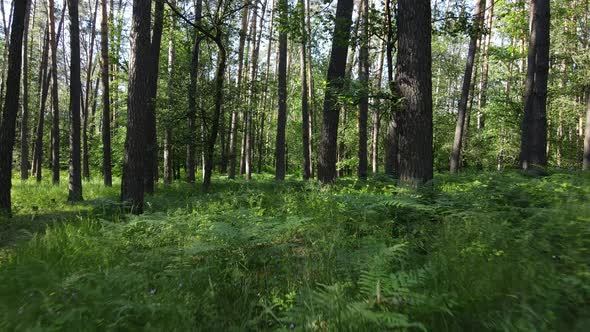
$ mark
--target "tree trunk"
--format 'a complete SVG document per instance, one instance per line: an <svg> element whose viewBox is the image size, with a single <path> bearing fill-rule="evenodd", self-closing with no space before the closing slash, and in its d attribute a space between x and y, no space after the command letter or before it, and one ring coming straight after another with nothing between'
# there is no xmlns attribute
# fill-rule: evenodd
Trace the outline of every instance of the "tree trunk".
<svg viewBox="0 0 590 332"><path fill-rule="evenodd" d="M71 54L70 71L71 78L70 87L70 117L71 121L70 132L70 155L69 178L69 186L68 201L79 201L83 200L82 192L81 173L80 115L81 88L80 71L80 47L79 28L78 5L78 0L68 0L68 5L70 21L70 50Z"/></svg>
<svg viewBox="0 0 590 332"><path fill-rule="evenodd" d="M369 0L362 0L360 10L362 24L360 48L359 53L359 80L362 86L361 90L361 94L359 102L359 109L357 125L358 125L358 158L359 162L357 172L357 176L361 179L365 179L367 175L368 164L367 151L368 132L367 131L369 100L368 96L369 92L369 45L370 41L369 30Z"/></svg>
<svg viewBox="0 0 590 332"><path fill-rule="evenodd" d="M302 83L301 85L302 131L303 164L303 179L307 180L311 178L312 174L311 153L310 134L309 98L308 75L307 68L308 64L307 49L307 32L305 19L306 15L305 0L300 0L301 12L300 31L301 29L301 41L300 54L301 70L300 74Z"/></svg>
<svg viewBox="0 0 590 332"><path fill-rule="evenodd" d="M172 182L172 176L173 178L172 169L172 129L167 126L164 131L164 153L163 157L164 161L164 176L163 178L164 184L170 185Z"/></svg>
<svg viewBox="0 0 590 332"><path fill-rule="evenodd" d="M384 170L385 174L396 178L399 174L398 145L397 114L396 115L397 106L395 102L390 101L389 120L388 118L385 140L385 159ZM385 8L386 40L386 56L388 72L388 86L391 94L397 98L397 93L395 90L395 84L393 74L393 59L394 35L392 21L391 5L390 0L385 0Z"/></svg>
<svg viewBox="0 0 590 332"><path fill-rule="evenodd" d="M150 68L154 61L152 54L150 37L151 15L151 0L133 0L133 7L131 33L131 60L129 70L128 109L128 120L125 147L121 198L131 204L132 213L139 214L143 213L144 193L144 167L146 148L145 124L143 119L148 108L153 100L150 89L153 77L146 68ZM149 168L152 161L145 165Z"/></svg>
<svg viewBox="0 0 590 332"><path fill-rule="evenodd" d="M171 16L171 24L170 37L168 45L168 75L167 98L168 111L172 111L175 105L174 98L175 98L174 93L175 88L174 85L174 77L175 75L174 70L176 54L176 48L174 34L176 27L176 16ZM164 149L164 183L170 185L173 180L173 152L174 146L172 141L173 135L173 128L174 124L170 120L166 120L164 126L165 126ZM176 6L176 0L171 0L170 3L172 6Z"/></svg>
<svg viewBox="0 0 590 332"><path fill-rule="evenodd" d="M259 43L257 37L257 25L258 7L255 5L253 9L250 26L250 34L252 39L252 47L250 59L251 63L250 82L250 86L248 108L245 113L245 122L246 128L245 132L246 136L245 155L245 172L247 180L251 180L252 168L253 133L253 115L255 111L256 103L256 86L258 67Z"/></svg>
<svg viewBox="0 0 590 332"><path fill-rule="evenodd" d="M101 0L101 68L102 94L102 104L103 108L102 121L103 162L103 177L104 185L108 187L112 187L112 164L111 137L111 126L110 122L111 118L110 110L109 71L109 38L108 23L107 0Z"/></svg>
<svg viewBox="0 0 590 332"><path fill-rule="evenodd" d="M58 92L57 63L57 36L55 28L54 5L54 0L48 0L49 39L49 43L51 52L51 74L52 88L51 92L52 108L52 129L51 133L52 175L52 180L53 184L59 184L60 178L60 135L59 126L60 118Z"/></svg>
<svg viewBox="0 0 590 332"><path fill-rule="evenodd" d="M100 0L96 0L92 16L90 38L90 49L88 54L86 74L84 105L82 114L83 122L82 130L83 132L82 136L83 148L83 175L84 179L89 180L90 177L89 160L88 131L88 125L90 98L92 87L91 89L92 79L94 54L94 48L96 32L96 20L98 9L98 4Z"/></svg>
<svg viewBox="0 0 590 332"><path fill-rule="evenodd" d="M42 166L41 166L43 154L43 142L44 120L46 109L46 102L48 94L49 84L48 59L49 37L48 21L46 25L44 43L41 60L39 71L40 100L38 121L37 126L35 143L33 147L33 174L35 174L37 182L41 182L42 178Z"/></svg>
<svg viewBox="0 0 590 332"><path fill-rule="evenodd" d="M227 56L225 48L223 44L223 38L222 38L220 29L218 26L215 38L215 42L218 48L218 64L215 81L216 84L215 89L215 105L214 114L212 121L211 130L206 149L204 170L203 187L205 191L208 191L210 187L214 160L214 150L219 128L219 120L223 104L224 94L224 80L227 61Z"/></svg>
<svg viewBox="0 0 590 332"><path fill-rule="evenodd" d="M433 176L433 152L432 99L431 60L431 26L430 1L424 0L399 0L398 5L397 30L398 34L398 64L396 68L396 87L402 102L399 114L398 128L399 132L399 176L400 180L414 186L418 186L431 180Z"/></svg>
<svg viewBox="0 0 590 332"><path fill-rule="evenodd" d="M248 2L244 1L245 5L242 11L242 17L238 50L238 64L237 83L238 95L240 95L244 63L244 48L248 25L247 26L248 21L249 11ZM235 178L237 157L236 154L236 149L238 137L238 124L239 115L237 109L234 108L231 115L229 151L229 171L228 176L231 180Z"/></svg>
<svg viewBox="0 0 590 332"><path fill-rule="evenodd" d="M483 24L485 8L485 0L477 0L475 7L475 29L471 34L466 66L463 79L461 98L458 107L458 111L454 139L450 161L450 173L456 173L460 166L460 157L464 134L465 119L468 111L467 106L473 73L473 69L477 50L477 42L479 38Z"/></svg>
<svg viewBox="0 0 590 332"><path fill-rule="evenodd" d="M196 96L197 78L199 63L199 58L201 37L198 31L195 31L194 42L192 50L192 55L190 71L190 81L188 95L188 104L189 108L188 117L189 142L187 146L187 182L191 183L195 183L195 173L196 143L197 139L196 132ZM195 9L195 17L200 17L202 10L202 0L198 0Z"/></svg>
<svg viewBox="0 0 590 332"><path fill-rule="evenodd" d="M278 71L278 110L277 129L275 151L276 166L275 177L276 181L282 181L285 179L286 169L286 132L287 110L287 33L286 29L288 17L288 4L287 0L279 0L278 4L279 16L279 25L284 28L279 30L279 48Z"/></svg>
<svg viewBox="0 0 590 332"><path fill-rule="evenodd" d="M24 180L28 179L29 173L29 139L28 135L29 103L29 93L28 84L29 80L28 53L28 36L31 4L29 0L26 6L25 13L23 37L22 68L22 85L23 87L21 123L20 134L20 143L21 161L20 165L21 179Z"/></svg>
<svg viewBox="0 0 590 332"><path fill-rule="evenodd" d="M550 6L549 1L533 1L531 3L531 34L529 43L526 86L525 95L525 108L522 123L520 163L523 170L528 170L537 165L543 167L547 165L546 151L547 143L547 119L546 114L547 84L549 65L550 23Z"/></svg>
<svg viewBox="0 0 590 332"><path fill-rule="evenodd" d="M345 74L347 59L348 47L350 39L350 30L352 23L352 14L354 4L352 0L338 0L335 19L335 25L326 82L327 82L327 88L325 94L323 112L323 123L320 141L318 167L318 179L323 183L329 183L333 182L336 176L336 167L339 109L338 97L343 87L343 79Z"/></svg>
<svg viewBox="0 0 590 332"><path fill-rule="evenodd" d="M477 115L477 127L479 131L483 130L484 126L484 109L487 104L487 89L488 85L489 63L489 57L492 34L493 22L494 8L495 0L490 0L490 3L488 11L487 26L486 34L483 52L483 56L482 75L480 83L479 96L479 109Z"/></svg>
<svg viewBox="0 0 590 332"><path fill-rule="evenodd" d="M14 15L11 29L8 59L8 66L7 81L12 83L7 85L0 129L0 184L0 213L11 216L11 187L12 183L11 179L13 156L13 149L15 141L16 119L18 113L22 58L22 48L25 16L27 4L29 0L23 1L16 1L14 7Z"/></svg>
<svg viewBox="0 0 590 332"><path fill-rule="evenodd" d="M380 112L381 104L381 99L377 99L375 109L372 113L372 141L371 139L372 145L371 147L372 151L372 170L373 174L377 174L379 170L379 148L380 128L381 116ZM378 73L376 85L376 91L380 91L382 83L384 62L386 45L386 41L384 41L383 46L379 54Z"/></svg>

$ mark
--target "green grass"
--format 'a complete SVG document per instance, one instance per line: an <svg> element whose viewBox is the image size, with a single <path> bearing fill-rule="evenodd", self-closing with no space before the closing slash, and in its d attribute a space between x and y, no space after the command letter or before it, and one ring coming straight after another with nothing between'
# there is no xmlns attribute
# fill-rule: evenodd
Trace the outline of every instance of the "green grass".
<svg viewBox="0 0 590 332"><path fill-rule="evenodd" d="M216 178L211 193L203 193L199 187L182 183L157 187L157 194L147 198L145 215L129 216L118 202L119 187L104 188L98 178L84 184L85 203L67 204L67 180L59 188L43 183L13 181L14 218L0 221L0 330L79 331L193 331L289 330L332 331L422 330L439 331L590 331L590 175L579 173L557 173L539 179L512 172L436 176L434 190L417 194L377 177L364 183L347 178L328 188L292 179L277 185L270 176L258 176L250 183Z"/></svg>

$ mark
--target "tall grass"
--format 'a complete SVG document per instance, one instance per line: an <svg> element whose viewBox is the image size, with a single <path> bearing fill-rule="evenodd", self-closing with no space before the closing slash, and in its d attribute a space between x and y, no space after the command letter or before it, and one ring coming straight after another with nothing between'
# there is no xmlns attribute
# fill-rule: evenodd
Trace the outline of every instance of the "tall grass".
<svg viewBox="0 0 590 332"><path fill-rule="evenodd" d="M590 329L590 176L577 173L558 173L542 178L528 178L515 172L456 175L437 175L433 192L418 194L394 186L388 179L375 178L365 182L345 179L328 188L292 179L277 185L270 176L259 176L250 183L217 178L210 193L202 193L199 187L182 183L157 187L157 194L147 198L145 215L129 216L118 202L118 188L103 188L98 178L84 184L85 203L73 205L66 202L67 186L16 182L13 193L16 217L0 221L0 330L122 330L184 331L279 330L343 331L395 330L470 331L525 331L538 330L585 331Z"/></svg>

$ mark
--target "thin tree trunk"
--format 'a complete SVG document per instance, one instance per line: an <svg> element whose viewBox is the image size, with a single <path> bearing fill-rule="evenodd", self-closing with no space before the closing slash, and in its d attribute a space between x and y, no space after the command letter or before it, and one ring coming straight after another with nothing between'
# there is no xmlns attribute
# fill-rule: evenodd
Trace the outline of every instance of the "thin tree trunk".
<svg viewBox="0 0 590 332"><path fill-rule="evenodd" d="M7 81L14 83L7 85L0 129L0 184L0 213L11 216L11 189L12 183L11 179L13 155L13 149L15 141L16 127L16 120L18 112L21 74L22 64L22 48L25 16L27 4L29 0L23 1L16 1L14 7L14 18L12 23L8 56L8 64Z"/></svg>
<svg viewBox="0 0 590 332"><path fill-rule="evenodd" d="M379 170L379 146L380 130L381 114L380 116L381 99L377 99L375 109L372 113L372 147L371 145L372 153L372 170L373 174L377 174ZM384 62L386 45L386 41L385 40L379 56L378 73L376 87L376 91L380 91L382 83Z"/></svg>
<svg viewBox="0 0 590 332"><path fill-rule="evenodd" d="M300 74L302 83L301 84L302 134L303 160L303 179L306 180L310 179L312 175L311 153L310 134L309 98L308 76L307 68L308 64L307 51L307 32L305 19L306 17L306 13L305 0L300 0L301 12L300 31L301 29L301 41L300 54L301 70Z"/></svg>
<svg viewBox="0 0 590 332"><path fill-rule="evenodd" d="M89 180L90 176L89 161L88 130L89 107L90 103L91 87L92 81L91 83L92 74L94 71L93 65L94 55L94 48L96 33L96 20L98 9L98 4L100 0L96 0L92 16L90 42L90 48L87 61L88 63L86 71L86 75L84 105L82 114L83 120L83 170L83 175L84 179Z"/></svg>
<svg viewBox="0 0 590 332"><path fill-rule="evenodd" d="M368 136L367 129L369 100L368 96L369 90L369 45L370 41L369 30L369 0L362 0L361 3L360 13L362 24L360 49L359 52L359 80L362 85L361 96L359 102L359 108L357 126L358 124L358 158L359 162L357 172L357 176L361 179L365 179L367 176L368 163L367 152L367 146Z"/></svg>
<svg viewBox="0 0 590 332"><path fill-rule="evenodd" d="M48 54L49 50L49 36L48 21L46 25L44 43L40 65L39 72L40 101L35 143L33 149L33 174L35 174L37 183L42 181L42 172L43 142L44 120L46 109L46 102L48 94L49 84Z"/></svg>
<svg viewBox="0 0 590 332"><path fill-rule="evenodd" d="M251 64L250 81L250 86L248 107L245 113L245 136L245 172L247 180L251 180L252 168L253 133L252 127L253 119L253 114L255 110L256 91L256 87L255 85L257 80L258 66L259 45L257 37L257 23L258 9L257 5L254 5L250 25L250 35L253 39L251 45L252 46L250 60Z"/></svg>
<svg viewBox="0 0 590 332"><path fill-rule="evenodd" d="M156 103L157 89L159 70L160 53L163 24L164 0L155 0L154 19L152 31L152 35L149 46L149 54L150 60L146 62L147 67L138 70L148 70L148 95L147 108L145 114L145 141L144 162L146 166L143 168L144 174L144 183L145 193L149 194L153 194L155 181L157 181L158 175L157 131L156 124L156 113L155 109ZM149 35L149 26L148 28L148 37Z"/></svg>
<svg viewBox="0 0 590 332"><path fill-rule="evenodd" d="M433 176L433 156L432 97L431 66L431 24L430 1L426 0L398 0L397 30L398 34L398 64L396 68L396 85L402 104L399 114L398 128L399 132L399 179L416 187L431 180Z"/></svg>
<svg viewBox="0 0 590 332"><path fill-rule="evenodd" d="M323 123L320 141L318 167L318 179L323 183L329 183L333 182L336 176L336 167L338 128L339 114L338 97L343 87L342 79L344 78L346 68L348 48L350 40L350 30L352 23L352 14L354 4L352 0L338 0L335 19L335 24L331 51L327 75L327 88L325 94L323 112Z"/></svg>
<svg viewBox="0 0 590 332"><path fill-rule="evenodd" d="M78 6L78 0L68 0L68 4L70 23L70 50L71 54L70 71L71 78L70 87L70 117L71 121L70 128L70 155L69 178L69 186L68 201L79 201L83 200L82 192L80 146L80 108L81 94L80 65L80 44L79 29Z"/></svg>
<svg viewBox="0 0 590 332"><path fill-rule="evenodd" d="M463 79L462 91L458 109L454 140L450 161L450 173L456 173L460 166L460 157L464 135L464 130L465 122L468 110L467 105L469 99L469 95L473 73L473 69L477 51L477 42L481 33L481 29L483 25L485 6L485 0L477 0L475 8L475 20L476 28L472 33L470 40L469 48L467 58L467 62Z"/></svg>
<svg viewBox="0 0 590 332"><path fill-rule="evenodd" d="M583 161L583 169L586 170L590 170L590 93L588 93L587 100L588 98L587 105L586 115L585 132L584 148Z"/></svg>
<svg viewBox="0 0 590 332"><path fill-rule="evenodd" d="M279 0L278 5L280 22L278 23L284 28L279 30L279 48L278 71L278 114L275 153L276 164L275 177L276 181L282 181L285 179L286 169L286 132L287 110L287 34L286 27L288 16L288 4L287 0Z"/></svg>
<svg viewBox="0 0 590 332"><path fill-rule="evenodd" d="M245 5L242 11L242 17L238 50L238 69L237 78L238 100L241 89L244 63L244 48L248 25L249 7L247 1L244 1ZM235 106L232 111L230 127L229 166L229 171L228 176L231 180L235 178L237 157L236 154L236 149L238 137L238 124L239 114Z"/></svg>
<svg viewBox="0 0 590 332"><path fill-rule="evenodd" d="M489 57L492 35L494 8L495 0L490 0L490 3L488 11L487 28L483 53L482 78L481 76L479 95L479 109L477 115L477 126L478 130L483 130L485 124L484 115L484 110L487 104L487 91L488 85L489 63Z"/></svg>
<svg viewBox="0 0 590 332"><path fill-rule="evenodd" d="M167 101L168 109L172 110L174 106L174 78L175 74L174 70L176 54L176 47L174 38L174 34L176 27L176 16L172 16L171 29L171 34L168 46L168 78ZM171 184L173 180L173 150L174 146L172 141L173 133L172 134L174 124L169 121L164 124L165 128L164 145L164 184ZM176 0L171 0L170 3L172 6L176 6Z"/></svg>
<svg viewBox="0 0 590 332"><path fill-rule="evenodd" d="M398 139L397 118L396 114L397 106L393 101L390 101L390 109L385 140L385 161L384 168L385 174L396 178L399 174L398 147ZM395 84L393 74L393 54L394 40L392 20L391 5L390 0L385 0L385 13L386 18L385 22L386 26L386 56L388 73L388 84L390 92L393 96L397 98L397 93L395 90Z"/></svg>
<svg viewBox="0 0 590 332"><path fill-rule="evenodd" d="M109 64L109 38L108 23L107 0L101 0L101 68L102 94L102 104L103 108L102 121L103 162L103 177L104 185L108 187L112 187L112 167L111 134L110 93L110 89L109 85L110 81Z"/></svg>
<svg viewBox="0 0 590 332"><path fill-rule="evenodd" d="M28 135L29 103L29 91L28 87L29 77L29 69L28 65L29 61L28 52L28 37L30 14L31 5L30 0L27 3L25 11L23 38L22 67L22 112L21 117L20 140L21 163L20 164L21 179L24 180L28 179L29 173L29 139ZM34 24L34 14L33 16L33 26Z"/></svg>
<svg viewBox="0 0 590 332"><path fill-rule="evenodd" d="M51 133L52 175L52 180L53 184L59 184L60 178L60 139L59 126L60 118L58 92L57 65L57 36L55 28L54 5L54 0L48 0L49 38L51 54L51 70L52 90L51 94L52 106L52 129Z"/></svg>
<svg viewBox="0 0 590 332"><path fill-rule="evenodd" d="M194 42L192 51L192 55L190 71L190 81L188 95L188 104L189 108L188 119L189 141L187 148L187 182L191 183L195 183L195 173L196 143L197 139L196 130L196 98L197 76L198 72L201 37L198 31L195 31ZM198 0L195 7L195 17L200 17L202 10L202 0Z"/></svg>

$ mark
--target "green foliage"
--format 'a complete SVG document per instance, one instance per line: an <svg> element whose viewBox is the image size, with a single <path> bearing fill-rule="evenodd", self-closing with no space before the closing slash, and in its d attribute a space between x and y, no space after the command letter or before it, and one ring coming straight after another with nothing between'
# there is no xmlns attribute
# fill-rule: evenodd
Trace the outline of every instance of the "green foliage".
<svg viewBox="0 0 590 332"><path fill-rule="evenodd" d="M65 201L66 184L59 186L15 181L15 219L0 221L0 330L309 330L313 331L416 330L453 331L460 330L515 331L543 330L586 331L590 320L590 280L588 254L590 247L590 179L587 174L556 173L542 179L508 172L453 177L437 175L433 192L418 194L377 177L366 182L344 179L328 189L314 182L274 184L271 176L257 176L252 183L216 180L211 194L184 183L158 187L158 194L147 198L146 214L139 216L124 215L118 203L118 190L101 187L99 178L85 184L86 203L73 206Z"/></svg>

